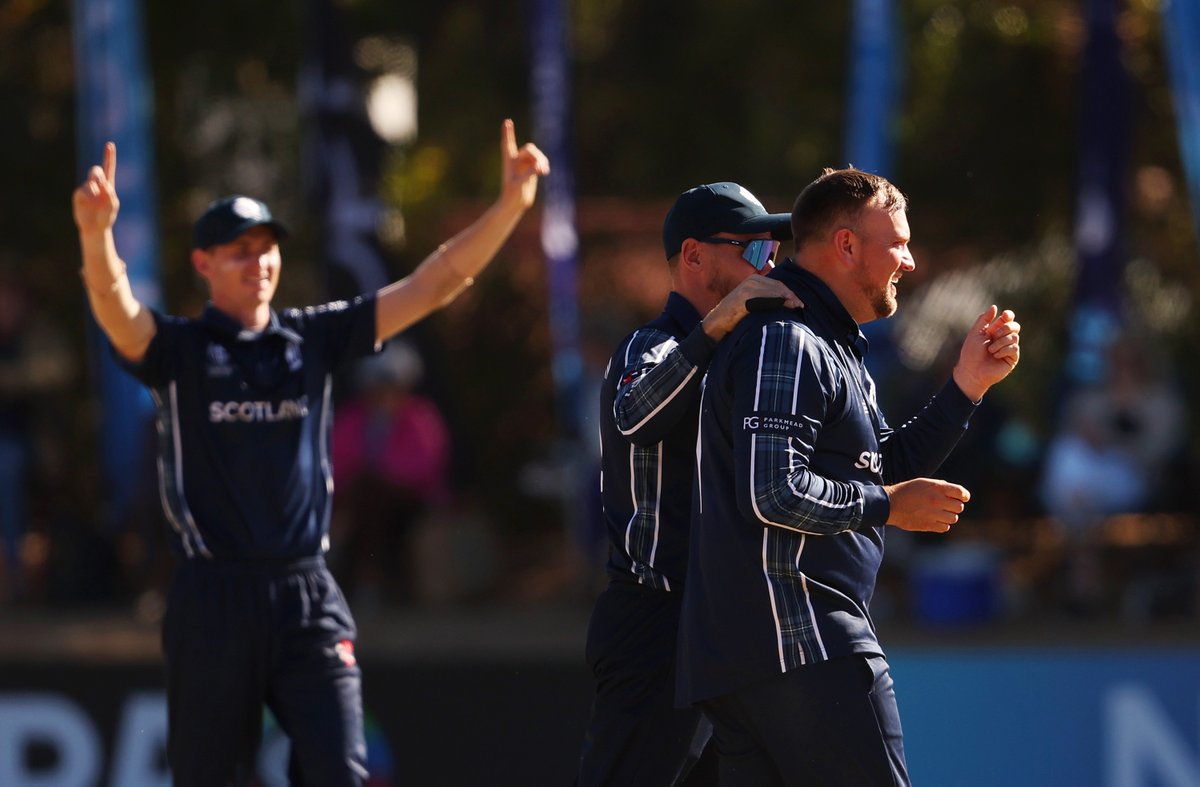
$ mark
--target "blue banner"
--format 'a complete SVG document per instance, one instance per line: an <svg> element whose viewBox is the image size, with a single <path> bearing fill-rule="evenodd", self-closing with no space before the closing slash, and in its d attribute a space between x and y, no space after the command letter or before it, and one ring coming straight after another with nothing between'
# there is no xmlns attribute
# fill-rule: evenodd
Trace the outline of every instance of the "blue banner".
<svg viewBox="0 0 1200 787"><path fill-rule="evenodd" d="M853 0L851 21L850 69L845 138L846 165L891 178L895 143L893 128L900 84L900 55L896 25L895 0ZM887 388L886 381L905 370L900 368L894 337L896 323L892 320L874 320L861 326L872 347L866 361L871 374Z"/></svg>
<svg viewBox="0 0 1200 787"><path fill-rule="evenodd" d="M530 0L532 24L532 83L534 106L534 139L551 160L552 172L544 181L541 238L548 274L549 317L553 356L553 374L556 392L557 415L562 437L567 440L577 440L581 430L580 389L582 374L577 296L578 237L575 222L573 160L570 137L570 88L565 5L564 0Z"/></svg>
<svg viewBox="0 0 1200 787"><path fill-rule="evenodd" d="M1119 0L1087 0L1085 6L1088 34L1084 53L1081 89L1081 129L1075 237L1078 266L1066 369L1068 387L1096 382L1103 375L1107 347L1120 329L1125 249L1125 181L1131 120L1129 79L1121 59L1121 46L1117 28Z"/></svg>
<svg viewBox="0 0 1200 787"><path fill-rule="evenodd" d="M145 65L142 21L139 0L73 0L73 32L77 93L76 104L79 181L83 181L87 168L102 161L105 141L115 141L118 152L117 187L122 206L114 229L115 243L125 263L135 297L145 305L161 309L154 168L152 88ZM147 389L117 367L97 326L89 328L91 359L102 407L101 446L105 485L111 496L106 526L116 529L128 526L126 519L150 473L152 405Z"/></svg>
<svg viewBox="0 0 1200 787"><path fill-rule="evenodd" d="M309 202L322 220L322 256L327 267L331 297L346 298L378 290L390 282L387 266L377 230L384 208L377 192L377 179L386 145L370 124L362 96L360 74L353 61L341 14L329 0L309 0L306 5L304 60L299 77L299 101L306 120L305 167Z"/></svg>
<svg viewBox="0 0 1200 787"><path fill-rule="evenodd" d="M1197 679L1197 649L1193 647L1168 648L951 649L909 650L898 648L889 654L904 731L907 760L913 784L983 787L1093 785L1111 787L1192 787L1200 783L1200 683Z"/></svg>
<svg viewBox="0 0 1200 787"><path fill-rule="evenodd" d="M1163 4L1162 27L1176 118L1178 142L1190 196L1194 230L1200 235L1200 7L1191 0L1167 0Z"/></svg>
<svg viewBox="0 0 1200 787"><path fill-rule="evenodd" d="M892 169L894 141L893 134L894 115L899 90L900 54L897 47L895 0L854 0L852 10L850 55L851 59L845 144L847 161L858 169L889 177Z"/></svg>

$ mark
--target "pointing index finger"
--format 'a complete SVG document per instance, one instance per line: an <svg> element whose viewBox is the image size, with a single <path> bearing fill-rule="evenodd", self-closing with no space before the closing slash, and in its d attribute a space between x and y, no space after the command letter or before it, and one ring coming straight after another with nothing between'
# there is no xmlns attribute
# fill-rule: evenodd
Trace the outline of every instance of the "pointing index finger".
<svg viewBox="0 0 1200 787"><path fill-rule="evenodd" d="M114 142L110 141L106 143L104 151L104 173L110 187L115 189L116 155L116 147Z"/></svg>
<svg viewBox="0 0 1200 787"><path fill-rule="evenodd" d="M502 124L502 150L506 158L510 160L517 158L517 149L515 137L514 122L510 119L505 119Z"/></svg>

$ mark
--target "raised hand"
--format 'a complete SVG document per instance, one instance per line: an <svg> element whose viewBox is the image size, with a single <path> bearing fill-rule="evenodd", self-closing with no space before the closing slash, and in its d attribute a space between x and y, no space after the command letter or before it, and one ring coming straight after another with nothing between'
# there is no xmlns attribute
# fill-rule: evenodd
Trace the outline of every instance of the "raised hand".
<svg viewBox="0 0 1200 787"><path fill-rule="evenodd" d="M522 208L527 209L532 205L536 196L538 178L549 174L550 166L548 158L532 143L527 143L517 149L514 126L512 119L504 119L501 129L502 179L501 188L501 199L517 199Z"/></svg>
<svg viewBox="0 0 1200 787"><path fill-rule="evenodd" d="M890 501L888 524L905 530L923 532L946 532L955 524L970 498L970 493L965 487L943 480L926 478L916 478L885 487Z"/></svg>
<svg viewBox="0 0 1200 787"><path fill-rule="evenodd" d="M781 281L756 275L751 275L742 281L709 312L702 321L703 330L713 339L718 341L731 331L748 312L746 304L751 298L775 298L781 300L779 308L793 309L803 307L803 302Z"/></svg>
<svg viewBox="0 0 1200 787"><path fill-rule="evenodd" d="M992 385L1004 379L1016 366L1020 358L1019 336L1021 327L1011 310L1000 311L996 305L992 305L978 317L964 341L953 374L956 385L973 401L978 401Z"/></svg>
<svg viewBox="0 0 1200 787"><path fill-rule="evenodd" d="M103 169L99 166L92 166L85 181L74 191L72 200L74 219L81 233L107 230L114 224L119 210L119 200L117 196L115 183L116 169L116 145L110 141L104 147Z"/></svg>

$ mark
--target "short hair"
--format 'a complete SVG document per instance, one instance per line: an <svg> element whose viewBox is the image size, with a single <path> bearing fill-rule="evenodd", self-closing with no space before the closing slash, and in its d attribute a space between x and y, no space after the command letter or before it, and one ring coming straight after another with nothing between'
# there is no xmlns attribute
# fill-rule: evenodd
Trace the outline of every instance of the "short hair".
<svg viewBox="0 0 1200 787"><path fill-rule="evenodd" d="M901 191L884 177L850 167L845 169L825 168L819 177L803 189L794 204L791 215L791 224L794 244L797 251L807 243L832 229L835 223L853 224L863 209L870 206L882 208L890 214L907 209L907 198Z"/></svg>

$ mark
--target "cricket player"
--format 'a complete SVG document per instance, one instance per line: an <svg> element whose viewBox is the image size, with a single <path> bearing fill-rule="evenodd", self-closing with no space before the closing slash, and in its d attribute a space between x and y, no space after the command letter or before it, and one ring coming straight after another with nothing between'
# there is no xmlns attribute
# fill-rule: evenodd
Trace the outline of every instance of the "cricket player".
<svg viewBox="0 0 1200 787"><path fill-rule="evenodd" d="M681 595L685 579L700 383L717 343L746 315L748 300L775 297L782 306L801 306L800 300L783 284L762 276L773 268L781 239L790 236L789 214L769 214L752 192L733 182L700 185L681 194L664 220L663 243L672 283L663 314L625 337L614 353L605 372L601 395L602 501L609 542L608 585L596 601L587 636L587 659L597 682L594 704L581 755L578 784L665 787L688 777L712 731L697 710L674 708L675 651ZM703 769L697 769L688 784L705 784Z"/></svg>
<svg viewBox="0 0 1200 787"><path fill-rule="evenodd" d="M246 784L253 778L265 702L291 740L290 776L294 785L360 785L367 779L359 666L354 655L355 623L338 586L325 565L333 488L329 454L332 373L350 361L377 352L387 339L450 302L486 268L535 199L538 178L550 172L547 158L531 143L518 148L511 120L501 127L501 196L482 216L424 260L409 276L352 301L277 311L272 304L283 266L279 245L288 233L263 202L240 194L214 201L197 221L190 265L207 284L211 299L198 318L163 315L136 301L111 232L118 214L116 148L111 142L72 197L82 252L82 277L92 311L122 366L149 387L158 411L160 487L172 547L179 559L171 581L163 630L169 717L168 760L176 787Z"/></svg>

